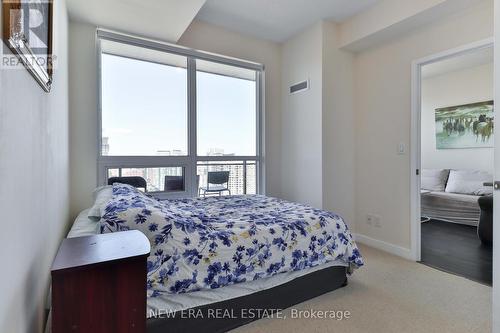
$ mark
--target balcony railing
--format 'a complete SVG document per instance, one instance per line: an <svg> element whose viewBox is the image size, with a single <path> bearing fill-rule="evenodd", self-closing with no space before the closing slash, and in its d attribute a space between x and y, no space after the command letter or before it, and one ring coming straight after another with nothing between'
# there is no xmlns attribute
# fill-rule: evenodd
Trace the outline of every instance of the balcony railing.
<svg viewBox="0 0 500 333"><path fill-rule="evenodd" d="M207 187L208 173L210 172L225 171L229 171L229 181L227 185L230 191L231 195L256 194L257 192L257 172L256 161L230 161L232 162L199 161L197 165L198 187ZM228 192L223 192L222 195L228 195Z"/></svg>
<svg viewBox="0 0 500 333"><path fill-rule="evenodd" d="M199 193L199 187L207 187L208 172L229 171L229 179L227 186L230 191L231 195L257 194L257 162L250 160L244 160L242 161L198 161L196 173L197 176L195 193ZM150 168L112 168L108 169L108 178L113 177L119 177L138 176L146 179L148 192L160 192L164 193L177 192L182 192L186 190L185 186L186 171L184 167L152 167ZM228 190L220 194L223 195L229 195Z"/></svg>

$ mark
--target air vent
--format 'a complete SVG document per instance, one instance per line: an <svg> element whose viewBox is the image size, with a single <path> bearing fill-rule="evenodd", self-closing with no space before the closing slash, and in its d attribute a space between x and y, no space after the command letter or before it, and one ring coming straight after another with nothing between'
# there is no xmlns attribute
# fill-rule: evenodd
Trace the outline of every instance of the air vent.
<svg viewBox="0 0 500 333"><path fill-rule="evenodd" d="M295 84L290 87L290 94L294 94L299 93L305 91L309 89L309 80L306 80Z"/></svg>

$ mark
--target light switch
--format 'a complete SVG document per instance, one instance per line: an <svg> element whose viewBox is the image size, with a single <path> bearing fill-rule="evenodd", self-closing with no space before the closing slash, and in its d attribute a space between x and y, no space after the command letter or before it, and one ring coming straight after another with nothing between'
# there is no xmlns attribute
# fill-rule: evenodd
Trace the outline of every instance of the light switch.
<svg viewBox="0 0 500 333"><path fill-rule="evenodd" d="M398 148L397 151L399 155L402 155L406 153L406 147L405 143L401 142L398 144Z"/></svg>

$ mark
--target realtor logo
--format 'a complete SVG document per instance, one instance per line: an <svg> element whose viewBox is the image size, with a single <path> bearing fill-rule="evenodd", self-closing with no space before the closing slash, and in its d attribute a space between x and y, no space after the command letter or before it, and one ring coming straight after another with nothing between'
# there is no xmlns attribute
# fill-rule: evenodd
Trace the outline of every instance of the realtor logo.
<svg viewBox="0 0 500 333"><path fill-rule="evenodd" d="M4 47L2 63L2 69L19 69L22 65L28 69L45 90L49 92L52 79L52 74L56 58L52 53L52 23L53 0L2 0L2 10L3 28L2 35L4 43L12 53L7 51Z"/></svg>
<svg viewBox="0 0 500 333"><path fill-rule="evenodd" d="M34 54L46 54L49 44L50 12L49 5L52 1L44 0L23 0L19 1L9 0L5 0L2 2L13 5L7 14L9 15L9 21L10 36L13 36L24 39L25 43L29 45Z"/></svg>

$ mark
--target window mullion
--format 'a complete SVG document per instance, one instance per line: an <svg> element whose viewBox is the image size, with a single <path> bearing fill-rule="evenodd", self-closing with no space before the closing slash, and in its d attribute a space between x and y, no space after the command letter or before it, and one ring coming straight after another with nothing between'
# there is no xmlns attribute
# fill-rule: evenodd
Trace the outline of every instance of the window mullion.
<svg viewBox="0 0 500 333"><path fill-rule="evenodd" d="M188 152L190 163L189 161L188 174L189 180L188 184L189 188L189 192L193 196L195 196L197 192L197 127L196 94L196 60L192 57L188 57L188 63L187 67L188 71L188 114L189 138L188 142L189 146Z"/></svg>
<svg viewBox="0 0 500 333"><path fill-rule="evenodd" d="M256 98L257 118L256 116L257 122L256 127L257 131L256 136L256 144L258 161L256 167L257 189L257 193L262 194L266 194L265 183L265 150L264 146L265 138L265 124L264 117L265 107L264 102L265 98L264 71L257 71Z"/></svg>

